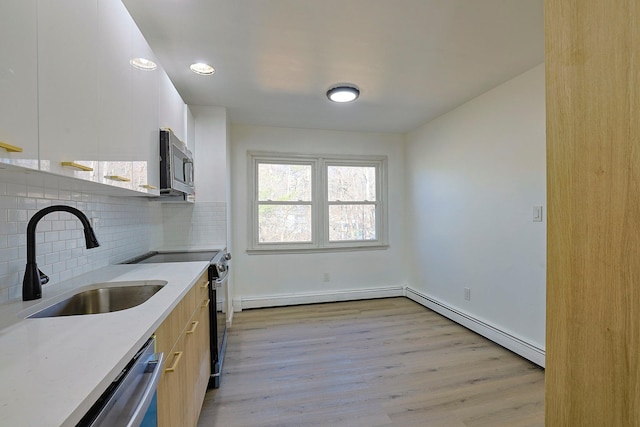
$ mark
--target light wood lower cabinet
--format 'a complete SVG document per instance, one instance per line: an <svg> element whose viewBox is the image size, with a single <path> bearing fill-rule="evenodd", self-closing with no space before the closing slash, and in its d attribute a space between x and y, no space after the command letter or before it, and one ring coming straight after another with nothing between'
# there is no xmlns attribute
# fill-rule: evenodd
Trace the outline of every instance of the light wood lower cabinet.
<svg viewBox="0 0 640 427"><path fill-rule="evenodd" d="M158 414L158 427L196 426L210 375L209 320L208 310L209 298L207 288L208 282L206 272L197 282L156 331L156 351L165 353L165 361L157 392Z"/></svg>

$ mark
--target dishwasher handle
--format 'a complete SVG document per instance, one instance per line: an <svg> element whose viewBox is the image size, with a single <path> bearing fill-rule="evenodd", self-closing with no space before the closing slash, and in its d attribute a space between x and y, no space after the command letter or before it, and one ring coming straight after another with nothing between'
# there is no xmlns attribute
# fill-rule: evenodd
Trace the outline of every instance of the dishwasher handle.
<svg viewBox="0 0 640 427"><path fill-rule="evenodd" d="M143 347L97 401L75 427L110 427L114 426L139 427L154 400L155 392L159 381L164 359L163 353L154 353L155 338L151 338Z"/></svg>
<svg viewBox="0 0 640 427"><path fill-rule="evenodd" d="M156 353L156 360L147 361L146 373L151 373L147 380L147 383L144 388L141 398L133 412L129 421L126 427L134 427L140 425L153 399L161 375L164 356L164 353Z"/></svg>

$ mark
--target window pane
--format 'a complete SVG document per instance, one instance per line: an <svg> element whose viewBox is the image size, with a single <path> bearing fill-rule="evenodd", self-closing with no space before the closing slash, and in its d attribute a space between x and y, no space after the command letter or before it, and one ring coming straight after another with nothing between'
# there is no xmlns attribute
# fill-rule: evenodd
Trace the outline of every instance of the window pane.
<svg viewBox="0 0 640 427"><path fill-rule="evenodd" d="M311 211L311 205L273 205L263 204L259 206L258 214L259 226L258 237L259 243L310 242L312 238Z"/></svg>
<svg viewBox="0 0 640 427"><path fill-rule="evenodd" d="M331 205L329 208L329 241L347 241L370 240L376 240L376 226L375 205Z"/></svg>
<svg viewBox="0 0 640 427"><path fill-rule="evenodd" d="M281 164L276 164L262 163L258 165L258 196L260 201L311 201L311 189L312 169L311 165Z"/></svg>
<svg viewBox="0 0 640 427"><path fill-rule="evenodd" d="M327 172L328 180L328 201L376 201L376 167L340 166L328 166Z"/></svg>

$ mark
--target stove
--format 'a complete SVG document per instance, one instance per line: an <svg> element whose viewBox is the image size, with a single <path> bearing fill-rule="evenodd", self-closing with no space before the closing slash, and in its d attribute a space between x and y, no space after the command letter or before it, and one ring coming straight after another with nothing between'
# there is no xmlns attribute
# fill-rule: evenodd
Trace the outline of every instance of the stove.
<svg viewBox="0 0 640 427"><path fill-rule="evenodd" d="M145 264L150 263L184 262L210 261L221 251L213 251L191 252L186 251L182 252L178 251L174 252L157 252L153 251L134 259L124 263L130 264L137 263Z"/></svg>
<svg viewBox="0 0 640 427"><path fill-rule="evenodd" d="M226 346L226 309L228 289L228 279L229 267L228 262L232 256L225 250L220 251L153 251L123 262L122 264L145 264L179 262L193 262L206 261L211 264L208 270L209 288L209 300L214 303L209 303L210 335L211 367L211 375L208 387L215 388L219 387Z"/></svg>

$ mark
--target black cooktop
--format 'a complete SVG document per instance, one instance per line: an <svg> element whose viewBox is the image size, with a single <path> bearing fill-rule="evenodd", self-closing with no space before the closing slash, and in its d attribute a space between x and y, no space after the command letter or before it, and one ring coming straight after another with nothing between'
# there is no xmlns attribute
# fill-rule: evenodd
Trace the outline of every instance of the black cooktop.
<svg viewBox="0 0 640 427"><path fill-rule="evenodd" d="M218 251L195 251L183 252L178 251L174 252L151 252L124 262L126 264L162 263L173 262L186 262L211 261L218 253Z"/></svg>

